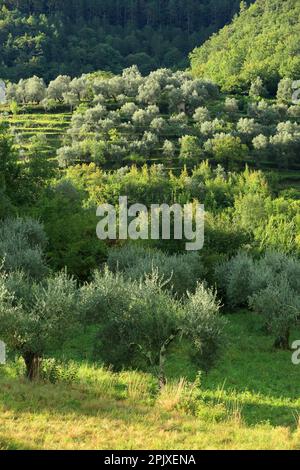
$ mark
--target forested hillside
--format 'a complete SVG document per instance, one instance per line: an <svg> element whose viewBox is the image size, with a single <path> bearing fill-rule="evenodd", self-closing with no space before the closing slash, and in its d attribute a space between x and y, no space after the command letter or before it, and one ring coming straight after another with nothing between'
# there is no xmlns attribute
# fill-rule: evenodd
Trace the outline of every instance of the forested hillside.
<svg viewBox="0 0 300 470"><path fill-rule="evenodd" d="M188 69L188 52L231 19L239 8L239 0L0 0L0 449L127 449L165 449L162 453L182 449L300 449L300 401L299 397L300 327L300 111L298 83L293 82L300 77L298 0L258 0L253 7L241 2L239 17L192 54L192 70Z"/></svg>
<svg viewBox="0 0 300 470"><path fill-rule="evenodd" d="M219 34L213 35L209 41L192 53L191 58L193 71L195 75L209 78L221 85L224 90L230 90L243 89L248 86L253 79L260 76L266 84L270 94L275 91L279 80L283 77L288 77L296 79L300 79L300 46L299 42L300 32L300 0L258 0L248 10L245 2L243 2L240 15L230 25L225 27Z"/></svg>
<svg viewBox="0 0 300 470"><path fill-rule="evenodd" d="M14 79L37 75L49 80L61 73L76 75L96 70L109 70L113 72L119 72L126 66L137 64L144 74L160 66L184 68L188 65L187 54L197 45L201 44L214 32L219 30L225 23L230 21L234 13L238 10L239 0L100 0L72 0L64 2L60 0L43 1L13 0L0 0L0 11L0 77Z"/></svg>

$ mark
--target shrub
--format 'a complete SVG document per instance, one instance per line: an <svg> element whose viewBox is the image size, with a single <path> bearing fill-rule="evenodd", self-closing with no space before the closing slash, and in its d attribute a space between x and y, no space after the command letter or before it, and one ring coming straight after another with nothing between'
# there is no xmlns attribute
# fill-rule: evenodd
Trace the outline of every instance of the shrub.
<svg viewBox="0 0 300 470"><path fill-rule="evenodd" d="M274 281L265 288L252 295L249 300L250 307L257 313L263 316L269 331L277 337L274 344L275 348L289 349L290 328L299 320L300 310L300 294L296 292L292 289L289 281L283 273L278 280Z"/></svg>
<svg viewBox="0 0 300 470"><path fill-rule="evenodd" d="M217 299L217 293L211 289L206 288L203 284L198 284L195 294L189 294L184 306L185 313L184 320L186 334L192 344L192 356L196 362L202 369L207 371L211 368L218 357L223 344L223 333L224 321L219 313L220 307L220 303Z"/></svg>
<svg viewBox="0 0 300 470"><path fill-rule="evenodd" d="M168 255L156 249L149 249L136 245L129 244L120 248L110 249L107 262L110 269L115 272L119 270L131 279L136 280L143 278L156 269L160 276L166 280L170 280L165 287L178 297L185 295L187 291L194 291L198 281L204 278L205 271L199 255L195 253Z"/></svg>
<svg viewBox="0 0 300 470"><path fill-rule="evenodd" d="M28 274L31 278L40 279L46 274L47 270L43 254L43 250L46 246L47 240L43 227L38 221L30 218L25 219L18 218L14 219L8 219L0 222L0 260L2 260L2 270L9 272L13 272L21 270Z"/></svg>
<svg viewBox="0 0 300 470"><path fill-rule="evenodd" d="M195 294L189 294L188 299L184 302L176 300L169 292L164 289L165 284L156 271L146 276L143 281L132 281L119 274L113 274L107 270L103 273L95 273L94 282L82 288L82 307L87 313L91 320L100 324L95 353L108 365L112 365L117 369L124 367L131 367L144 368L148 366L157 373L161 388L165 383L165 362L171 344L178 338L183 336L189 340L192 346L194 358L206 368L210 367L218 353L221 339L222 322L218 316L219 308L215 293L211 291L206 291L203 285L198 286Z"/></svg>
<svg viewBox="0 0 300 470"><path fill-rule="evenodd" d="M53 384L60 382L73 383L78 379L78 367L75 363L69 362L65 363L57 360L53 358L48 358L43 360L40 367L40 379Z"/></svg>
<svg viewBox="0 0 300 470"><path fill-rule="evenodd" d="M216 271L216 275L218 286L225 292L227 301L230 307L234 308L239 307L247 306L248 298L250 293L251 279L253 268L253 259L244 252L240 252L237 256L228 261L217 266Z"/></svg>
<svg viewBox="0 0 300 470"><path fill-rule="evenodd" d="M78 303L76 283L64 273L49 277L41 282L34 282L22 273L13 273L11 274L1 274L0 279L0 335L9 347L22 356L26 365L26 375L31 380L38 378L42 359L46 352L60 345L74 329L78 321L77 310Z"/></svg>

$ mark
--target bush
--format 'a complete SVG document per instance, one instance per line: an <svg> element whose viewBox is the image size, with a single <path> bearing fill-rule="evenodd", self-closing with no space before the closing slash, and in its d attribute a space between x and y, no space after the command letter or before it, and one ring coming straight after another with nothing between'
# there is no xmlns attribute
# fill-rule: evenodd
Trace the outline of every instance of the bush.
<svg viewBox="0 0 300 470"><path fill-rule="evenodd" d="M0 260L3 260L1 268L7 272L23 271L31 277L37 279L41 279L47 272L47 270L43 254L43 250L46 246L47 240L43 227L38 221L29 218L25 219L17 218L15 219L6 219L0 223Z"/></svg>
<svg viewBox="0 0 300 470"><path fill-rule="evenodd" d="M217 284L221 291L225 293L227 303L232 308L247 306L248 300L250 293L251 278L253 270L253 259L244 252L240 252L236 257L232 258L229 262L227 261L220 264L216 267L216 274Z"/></svg>
<svg viewBox="0 0 300 470"><path fill-rule="evenodd" d="M143 279L154 270L168 282L165 287L178 297L185 295L187 291L194 292L198 281L204 278L205 274L205 270L198 253L168 255L158 250L144 248L137 245L128 244L123 247L110 250L107 263L110 269L115 272L120 271L124 273L129 278L135 280Z"/></svg>
<svg viewBox="0 0 300 470"><path fill-rule="evenodd" d="M222 263L216 268L216 276L218 280L218 285L224 294L227 302L232 307L242 307L248 304L253 311L263 316L268 331L276 336L275 347L287 349L289 345L290 328L296 324L300 316L300 263L298 259L276 252L268 252L257 260L244 253L240 253L230 260Z"/></svg>
<svg viewBox="0 0 300 470"><path fill-rule="evenodd" d="M183 336L190 341L193 351L193 357L207 369L212 365L219 351L222 333L222 322L218 316L219 308L215 293L205 289L203 285L198 285L195 294L189 294L188 299L184 302L176 300L169 292L164 289L165 283L156 272L146 275L143 281L132 281L119 274L113 274L107 270L103 273L96 272L94 282L82 288L82 307L86 312L90 321L96 322L100 325L95 348L96 355L106 364L118 369L131 367L143 369L149 367L158 374L160 386L166 383L164 367L170 345L178 338Z"/></svg>
<svg viewBox="0 0 300 470"><path fill-rule="evenodd" d="M46 382L49 382L53 384L60 382L73 383L78 379L78 366L74 363L71 362L65 363L52 358L47 358L49 359L44 359L41 365L40 370L40 379Z"/></svg>
<svg viewBox="0 0 300 470"><path fill-rule="evenodd" d="M217 293L210 289L208 289L202 284L198 284L195 294L189 294L184 306L185 314L185 328L187 336L193 345L192 350L192 357L201 368L206 371L210 369L218 357L223 344L223 334L224 320L219 316L220 303L217 299Z"/></svg>

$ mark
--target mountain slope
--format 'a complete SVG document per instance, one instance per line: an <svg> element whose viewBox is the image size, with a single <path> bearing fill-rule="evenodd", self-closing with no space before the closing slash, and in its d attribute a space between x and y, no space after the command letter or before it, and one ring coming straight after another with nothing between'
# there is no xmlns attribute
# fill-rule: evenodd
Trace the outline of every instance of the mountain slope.
<svg viewBox="0 0 300 470"><path fill-rule="evenodd" d="M274 92L280 77L300 78L300 0L258 0L247 9L245 2L242 2L240 14L236 16L231 24L223 28L219 33L212 36L202 47L195 49L191 55L191 65L195 76L204 76L217 82L225 90L232 90L237 87L244 88L248 86L252 79L261 76L268 87L269 91Z"/></svg>
<svg viewBox="0 0 300 470"><path fill-rule="evenodd" d="M137 64L144 75L159 67L187 68L188 64L187 55L195 46L204 42L213 32L217 31L233 18L234 13L238 10L239 0L68 0L64 2L60 0L0 0L0 78L15 80L38 74L48 81L60 74L77 75L98 70L107 70L118 73L125 67Z"/></svg>

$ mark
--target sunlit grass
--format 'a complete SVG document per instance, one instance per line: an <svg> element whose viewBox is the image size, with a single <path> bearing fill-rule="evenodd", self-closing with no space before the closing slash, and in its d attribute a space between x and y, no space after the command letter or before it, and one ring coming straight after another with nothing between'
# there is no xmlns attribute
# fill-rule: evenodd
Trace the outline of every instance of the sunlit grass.
<svg viewBox="0 0 300 470"><path fill-rule="evenodd" d="M0 449L239 449L300 449L300 429L299 425L300 401L298 397L299 369L291 363L290 352L273 352L271 338L265 335L257 318L246 312L240 314L230 315L227 329L228 345L226 352L215 368L208 374L197 375L197 368L190 362L188 346L180 356L176 344L168 363L168 384L163 391L159 392L156 379L152 374L133 371L114 372L91 362L94 331L89 329L63 349L57 356L64 355L66 373L54 384L43 382L31 384L22 378L23 370L22 361L0 368ZM82 347L84 360L79 359ZM72 356L76 359L68 362ZM69 368L73 373L68 375Z"/></svg>

